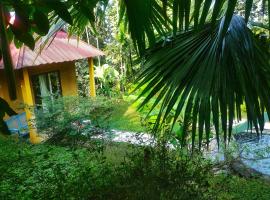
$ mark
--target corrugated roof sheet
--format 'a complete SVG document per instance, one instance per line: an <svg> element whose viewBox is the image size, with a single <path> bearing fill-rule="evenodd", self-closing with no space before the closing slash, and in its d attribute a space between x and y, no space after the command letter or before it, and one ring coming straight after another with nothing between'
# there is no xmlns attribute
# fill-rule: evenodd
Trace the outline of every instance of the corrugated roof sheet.
<svg viewBox="0 0 270 200"><path fill-rule="evenodd" d="M12 58L15 69L19 69L28 67L33 66L37 66L47 64L58 63L77 60L92 57L101 56L105 54L98 49L82 41L72 37L70 38L67 37L67 34L61 31L57 33L55 37L49 45L48 47L44 48L41 52L39 47L32 51L28 47L24 46L18 50L13 43L10 45L11 53ZM0 69L3 69L3 62L1 59L0 64Z"/></svg>

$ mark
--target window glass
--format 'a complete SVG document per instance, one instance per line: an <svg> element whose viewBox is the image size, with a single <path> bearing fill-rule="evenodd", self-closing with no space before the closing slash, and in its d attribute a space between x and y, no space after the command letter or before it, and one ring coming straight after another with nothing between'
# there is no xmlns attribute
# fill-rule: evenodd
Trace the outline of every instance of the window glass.
<svg viewBox="0 0 270 200"><path fill-rule="evenodd" d="M52 101L60 96L61 96L61 86L60 81L59 72L50 72L50 73L35 75L32 78L32 83L34 94L35 100L35 104L38 106L45 106L47 100L48 101Z"/></svg>

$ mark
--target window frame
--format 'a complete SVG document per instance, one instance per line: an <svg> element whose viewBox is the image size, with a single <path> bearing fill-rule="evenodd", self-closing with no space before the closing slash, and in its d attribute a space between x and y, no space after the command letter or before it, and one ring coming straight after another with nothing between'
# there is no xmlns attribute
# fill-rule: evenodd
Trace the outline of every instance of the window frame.
<svg viewBox="0 0 270 200"><path fill-rule="evenodd" d="M51 70L53 71L49 71L40 73L36 73L30 76L31 82L32 87L33 95L34 104L36 104L36 99L37 95L35 90L34 87L34 77L37 77L41 75L47 75L48 77L48 74L53 73L57 73L57 76L59 81L60 91L59 91L61 98L63 95L62 88L61 75L60 70Z"/></svg>

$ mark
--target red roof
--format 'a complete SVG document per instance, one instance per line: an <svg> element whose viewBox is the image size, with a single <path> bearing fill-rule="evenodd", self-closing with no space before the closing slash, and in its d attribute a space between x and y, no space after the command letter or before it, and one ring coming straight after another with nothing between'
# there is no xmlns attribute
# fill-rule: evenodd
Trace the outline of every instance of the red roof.
<svg viewBox="0 0 270 200"><path fill-rule="evenodd" d="M60 63L62 62L73 61L81 59L99 56L103 56L104 54L102 51L84 42L73 37L68 38L66 33L61 31L56 34L56 36L49 45L50 46L46 47L40 52L40 48L38 47L33 51L28 48L29 47L24 46L19 49L16 48L14 44L10 45L12 59L13 59L14 68L19 69L28 67L33 66L37 66L45 64ZM0 64L0 69L3 69L3 62L1 59Z"/></svg>

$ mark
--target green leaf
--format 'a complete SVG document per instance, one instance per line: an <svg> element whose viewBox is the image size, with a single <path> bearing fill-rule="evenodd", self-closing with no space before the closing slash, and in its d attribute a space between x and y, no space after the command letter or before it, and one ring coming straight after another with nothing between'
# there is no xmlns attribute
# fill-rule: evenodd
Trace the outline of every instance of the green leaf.
<svg viewBox="0 0 270 200"><path fill-rule="evenodd" d="M18 33L16 29L12 29L14 28L11 26L11 30L12 30L16 38L17 39L28 46L31 50L34 50L35 46L35 41L32 34L28 33Z"/></svg>
<svg viewBox="0 0 270 200"><path fill-rule="evenodd" d="M204 0L195 0L194 11L194 27L197 28L199 20L200 11L201 5L203 1Z"/></svg>
<svg viewBox="0 0 270 200"><path fill-rule="evenodd" d="M8 28L6 31L7 36L8 40L9 41L13 41L14 35L11 29L12 28Z"/></svg>
<svg viewBox="0 0 270 200"><path fill-rule="evenodd" d="M187 131L184 131L182 135L182 145L192 142L192 150L196 144L200 148L205 140L209 144L211 125L213 124L216 131L216 137L218 142L222 134L226 145L231 137L233 120L241 118L241 104L245 104L247 109L248 120L254 124L256 131L262 128L263 120L262 116L264 111L270 112L270 104L269 100L270 92L270 65L268 61L270 56L269 52L264 50L254 36L242 17L233 15L228 26L229 30L223 38L221 36L224 25L224 19L219 20L213 25L210 23L205 25L200 28L181 33L172 38L170 42L165 43L161 42L157 43L155 47L148 50L146 55L142 73L140 74L138 87L144 86L144 89L140 97L144 97L143 105L145 106L152 98L156 99L151 110L155 107L159 107L159 112L153 130L159 130L164 122L173 115L173 124L178 121L180 116L184 115L184 130L187 130L188 120L192 122L191 140L186 143L185 139L190 138Z"/></svg>
<svg viewBox="0 0 270 200"><path fill-rule="evenodd" d="M214 6L212 16L212 21L211 19L212 23L212 26L214 26L214 24L215 24L218 17L222 9L223 5L225 1L226 0L216 0Z"/></svg>
<svg viewBox="0 0 270 200"><path fill-rule="evenodd" d="M85 7L82 7L81 5L80 9L81 11L89 20L90 21L94 22L95 21L95 17L93 12Z"/></svg>
<svg viewBox="0 0 270 200"><path fill-rule="evenodd" d="M72 25L73 23L72 17L71 16L65 3L60 1L61 0L50 1L52 0L45 0L44 4L45 3L46 3L48 7L49 7L55 11L55 12L58 16L69 24Z"/></svg>
<svg viewBox="0 0 270 200"><path fill-rule="evenodd" d="M186 0L185 3L185 30L188 30L189 28L190 22L190 18L191 4L191 0Z"/></svg>
<svg viewBox="0 0 270 200"><path fill-rule="evenodd" d="M23 43L17 39L15 37L13 41L16 47L17 49L18 47L18 49L22 47Z"/></svg>
<svg viewBox="0 0 270 200"><path fill-rule="evenodd" d="M229 26L234 13L235 8L237 3L237 0L232 0L228 1L228 3L226 13L224 20L224 23L222 27L222 35L221 33L222 38L224 37L227 31Z"/></svg>
<svg viewBox="0 0 270 200"><path fill-rule="evenodd" d="M48 32L50 27L49 22L47 15L38 9L34 11L33 18L35 25L36 23L37 29L42 33L40 34L46 35Z"/></svg>
<svg viewBox="0 0 270 200"><path fill-rule="evenodd" d="M200 26L204 25L208 14L209 12L210 7L212 3L212 0L205 0L204 6L203 9L200 20Z"/></svg>
<svg viewBox="0 0 270 200"><path fill-rule="evenodd" d="M143 55L147 46L153 46L156 41L156 32L160 33L165 34L168 27L166 26L167 22L165 18L164 20L162 6L158 4L155 0L123 0L123 6L121 3L121 9L120 13L125 13L126 17L121 20L127 20L128 24L128 30L135 45L136 49L140 55ZM123 22L124 24L127 22Z"/></svg>
<svg viewBox="0 0 270 200"><path fill-rule="evenodd" d="M178 28L177 25L178 19L179 7L178 5L180 0L174 0L173 3L173 33L175 36Z"/></svg>
<svg viewBox="0 0 270 200"><path fill-rule="evenodd" d="M270 29L270 0L268 0L268 21L269 31Z"/></svg>
<svg viewBox="0 0 270 200"><path fill-rule="evenodd" d="M29 13L26 12L27 7L23 6L20 4L15 4L15 20L13 24L13 27L16 27L16 29L22 32L28 32L30 30L30 26Z"/></svg>
<svg viewBox="0 0 270 200"><path fill-rule="evenodd" d="M245 20L247 24L250 15L253 3L253 0L246 0L245 9Z"/></svg>

